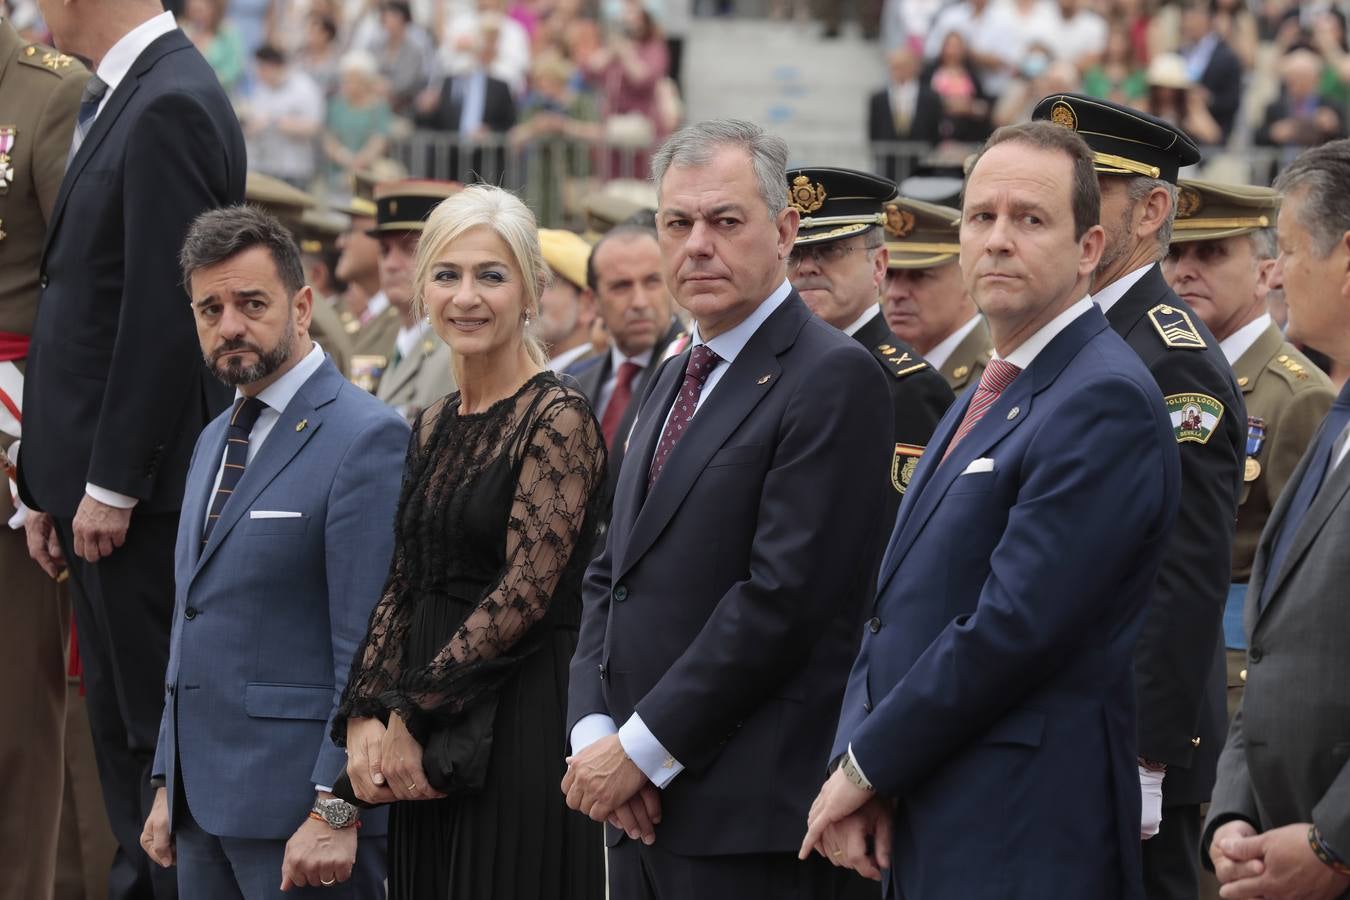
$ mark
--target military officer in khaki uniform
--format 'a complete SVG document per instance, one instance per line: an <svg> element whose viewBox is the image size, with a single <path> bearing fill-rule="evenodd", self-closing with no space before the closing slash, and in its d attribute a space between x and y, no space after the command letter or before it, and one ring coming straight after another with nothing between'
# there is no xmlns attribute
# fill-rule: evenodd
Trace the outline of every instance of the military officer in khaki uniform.
<svg viewBox="0 0 1350 900"><path fill-rule="evenodd" d="M908 227L887 231L889 262L882 304L889 330L910 344L938 370L957 394L978 382L994 350L986 323L964 288L958 262L960 213L958 209L903 197L897 199L897 222L908 222Z"/></svg>
<svg viewBox="0 0 1350 900"><path fill-rule="evenodd" d="M276 216L291 232L299 244L305 227L304 214L316 206L317 202L312 196L277 178L257 172L249 172L246 181L245 199L248 203L259 206ZM351 341L340 318L330 302L316 296L313 305L309 334L332 359L341 373L347 371L352 351Z"/></svg>
<svg viewBox="0 0 1350 900"><path fill-rule="evenodd" d="M1232 582L1224 618L1225 645L1227 649L1230 717L1240 696L1246 645L1242 619L1244 599L1260 535L1276 501L1336 396L1328 377L1290 344L1268 314L1266 292L1277 287L1275 226L1279 195L1268 188L1183 180L1179 184L1178 209L1171 246L1162 268L1170 286L1210 328L1237 377L1247 410L1247 446L1232 562Z"/></svg>
<svg viewBox="0 0 1350 900"><path fill-rule="evenodd" d="M455 390L449 346L434 334L427 319L414 308L414 264L417 248L427 217L440 202L461 188L457 182L425 180L404 180L379 185L375 188L376 222L370 233L380 242L379 265L381 290L398 316L398 327L388 365L378 383L376 396L396 409L410 422L426 407Z"/></svg>
<svg viewBox="0 0 1350 900"><path fill-rule="evenodd" d="M16 459L21 429L24 361L39 299L39 262L48 220L59 191L87 71L79 62L48 47L26 43L8 20L0 16L0 462L0 599L0 618L7 636L0 662L0 776L0 898L23 900L52 897L63 790L63 741L67 684L64 654L70 610L64 588L44 574L28 553L8 460Z"/></svg>

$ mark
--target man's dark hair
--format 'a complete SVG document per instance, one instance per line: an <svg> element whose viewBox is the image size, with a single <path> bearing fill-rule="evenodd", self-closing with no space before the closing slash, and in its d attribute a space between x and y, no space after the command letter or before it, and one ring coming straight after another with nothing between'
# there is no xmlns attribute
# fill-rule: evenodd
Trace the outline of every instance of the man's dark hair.
<svg viewBox="0 0 1350 900"><path fill-rule="evenodd" d="M406 24L411 23L413 18L410 4L404 0L384 0L380 7L383 12L394 12L401 16Z"/></svg>
<svg viewBox="0 0 1350 900"><path fill-rule="evenodd" d="M326 34L330 42L336 40L338 33L338 29L335 20L330 16L318 14L311 14L310 21L317 24Z"/></svg>
<svg viewBox="0 0 1350 900"><path fill-rule="evenodd" d="M1310 234L1318 257L1325 259L1350 229L1350 208L1344 200L1350 193L1350 140L1343 139L1326 143L1302 152L1276 179L1273 187L1285 196L1302 191L1299 222Z"/></svg>
<svg viewBox="0 0 1350 900"><path fill-rule="evenodd" d="M642 237L648 237L654 241L658 240L657 233L654 227L647 227L642 224L631 224L625 223L616 226L602 235L593 247L587 261L586 281L588 286L593 292L598 290L598 274L595 267L595 262L598 252L603 245L613 239L626 239L630 240Z"/></svg>
<svg viewBox="0 0 1350 900"><path fill-rule="evenodd" d="M994 146L1005 143L1021 143L1041 150L1061 152L1070 159L1072 166L1071 206L1073 211L1075 239L1080 239L1090 228L1099 224L1101 203L1100 192L1091 149L1077 132L1048 121L1039 120L1031 122L1001 127L992 134L968 168L971 173L985 153Z"/></svg>
<svg viewBox="0 0 1350 900"><path fill-rule="evenodd" d="M266 43L258 47L254 54L257 62L271 64L280 66L285 64L286 58L283 52L274 45Z"/></svg>
<svg viewBox="0 0 1350 900"><path fill-rule="evenodd" d="M204 212L195 219L189 229L179 256L184 285L190 289L190 277L198 270L221 263L255 247L265 247L271 255L279 278L290 299L306 285L299 250L291 234L274 216L255 206L240 204Z"/></svg>

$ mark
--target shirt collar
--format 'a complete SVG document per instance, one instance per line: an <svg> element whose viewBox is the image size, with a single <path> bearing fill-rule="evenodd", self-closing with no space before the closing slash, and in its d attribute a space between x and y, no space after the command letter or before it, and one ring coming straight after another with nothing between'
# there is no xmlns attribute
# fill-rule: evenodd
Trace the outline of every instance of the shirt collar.
<svg viewBox="0 0 1350 900"><path fill-rule="evenodd" d="M315 341L310 351L301 361L262 391L257 396L267 407L279 413L283 412L299 390L320 367L325 360L325 353ZM236 389L236 399L242 396L242 392Z"/></svg>
<svg viewBox="0 0 1350 900"><path fill-rule="evenodd" d="M1260 316L1231 334L1218 344L1230 366L1234 365L1241 356L1247 352L1273 322L1268 313Z"/></svg>
<svg viewBox="0 0 1350 900"><path fill-rule="evenodd" d="M1130 272L1090 296L1092 301L1096 303L1104 314L1122 298L1126 292L1138 282L1156 263L1150 263Z"/></svg>
<svg viewBox="0 0 1350 900"><path fill-rule="evenodd" d="M383 313L389 306L389 300L382 289L370 298L363 314L363 319L368 322Z"/></svg>
<svg viewBox="0 0 1350 900"><path fill-rule="evenodd" d="M844 334L851 337L855 335L862 327L869 323L872 319L881 314L880 305L871 303L858 319L843 329Z"/></svg>
<svg viewBox="0 0 1350 900"><path fill-rule="evenodd" d="M927 353L922 355L933 369L941 369L961 342L976 328L980 321L980 314L976 313L968 321L947 337L940 342Z"/></svg>
<svg viewBox="0 0 1350 900"><path fill-rule="evenodd" d="M648 368L652 360L654 348L650 348L645 351L630 357L624 355L615 344L611 346L610 351L611 377L617 377L618 370L624 362L632 362L642 369Z"/></svg>
<svg viewBox="0 0 1350 900"><path fill-rule="evenodd" d="M556 373L561 373L569 366L580 359L593 348L588 341L562 352L551 358L547 367Z"/></svg>
<svg viewBox="0 0 1350 900"><path fill-rule="evenodd" d="M1044 325L1004 359L1008 362L1024 370L1029 367L1042 350L1062 331L1080 316L1092 308L1092 300L1085 296Z"/></svg>
<svg viewBox="0 0 1350 900"><path fill-rule="evenodd" d="M691 329L691 345L706 344L717 356L728 364L732 363L758 329L787 298L791 292L791 283L785 278L781 285L739 324L709 340L704 341L700 334L696 322Z"/></svg>
<svg viewBox="0 0 1350 900"><path fill-rule="evenodd" d="M95 72L108 87L105 96L110 96L125 77L141 54L158 38L176 29L177 24L171 12L165 11L145 21L127 33L112 46L100 62Z"/></svg>

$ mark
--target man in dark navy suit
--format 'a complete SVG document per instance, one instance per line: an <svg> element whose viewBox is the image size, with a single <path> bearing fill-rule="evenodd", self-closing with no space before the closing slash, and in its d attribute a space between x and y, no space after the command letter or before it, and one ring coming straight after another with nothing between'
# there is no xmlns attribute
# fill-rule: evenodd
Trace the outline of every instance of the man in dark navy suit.
<svg viewBox="0 0 1350 900"><path fill-rule="evenodd" d="M1087 296L1104 241L1091 151L1077 134L1049 123L1030 123L997 131L974 165L965 190L960 262L970 294L987 318L996 353L979 381L942 419L908 488L879 576L879 592L850 681L832 755L839 763L812 807L802 848L886 881L889 896L910 898L1142 898L1132 653L1179 498L1179 457L1160 392L1146 369Z"/></svg>
<svg viewBox="0 0 1350 900"><path fill-rule="evenodd" d="M173 600L173 549L188 463L199 431L228 403L228 391L209 377L202 360L176 258L191 220L208 209L244 199L245 153L240 126L213 71L157 0L41 0L41 10L60 50L86 60L94 74L85 86L65 176L51 216L41 266L42 294L25 378L24 435L18 466L23 501L41 512L28 521L30 551L48 567L61 555L70 563L84 682L104 799L119 847L110 880L110 896L151 897L151 868L137 841L152 798L148 772L157 740ZM155 896L173 895L172 872L156 877Z"/></svg>
<svg viewBox="0 0 1350 900"><path fill-rule="evenodd" d="M838 873L820 860L795 860L801 821L825 764L864 603L871 593L880 548L874 534L885 500L877 478L892 453L892 422L885 376L863 346L814 316L786 281L786 263L799 222L784 193L787 146L750 123L723 119L679 131L653 158L659 193L658 230L666 283L695 320L690 349L661 364L640 404L617 489L606 549L587 571L580 642L571 667L568 720L572 753L563 785L570 807L623 826L609 831L612 898L833 897Z"/></svg>

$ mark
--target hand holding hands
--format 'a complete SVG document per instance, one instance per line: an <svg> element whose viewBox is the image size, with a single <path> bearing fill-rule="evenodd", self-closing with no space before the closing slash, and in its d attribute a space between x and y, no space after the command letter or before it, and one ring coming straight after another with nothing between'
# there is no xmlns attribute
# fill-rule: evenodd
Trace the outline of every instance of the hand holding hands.
<svg viewBox="0 0 1350 900"><path fill-rule="evenodd" d="M568 806L587 815L594 821L601 822L606 821L650 783L645 775L624 751L618 735L614 734L596 741L581 752L566 759L568 769L561 784ZM659 818L659 803L656 812Z"/></svg>
<svg viewBox="0 0 1350 900"><path fill-rule="evenodd" d="M1248 822L1233 821L1224 824L1215 833L1209 851L1222 887L1219 895L1227 900L1258 898L1264 900L1332 900L1350 889L1350 876L1341 875L1319 860L1308 842L1309 823L1297 823L1258 834Z"/></svg>
<svg viewBox="0 0 1350 900"><path fill-rule="evenodd" d="M442 798L446 795L432 788L428 782L422 763L423 748L409 733L403 720L397 712L392 712L380 746L382 773L388 786L396 799L410 801Z"/></svg>
<svg viewBox="0 0 1350 900"><path fill-rule="evenodd" d="M846 842L856 837L856 823L843 830L837 830L833 841L829 846L822 843L827 828L841 823L876 798L875 793L860 787L849 780L841 769L836 769L823 786L812 806L808 815L808 830L799 851L799 858L805 860L813 850L819 851L837 865L849 848L838 843L842 841ZM886 850L889 855L889 808L886 812Z"/></svg>
<svg viewBox="0 0 1350 900"><path fill-rule="evenodd" d="M349 880L354 866L357 850L357 829L355 825L336 830L324 822L308 817L287 842L283 862L280 890L284 892L294 887L325 887Z"/></svg>

